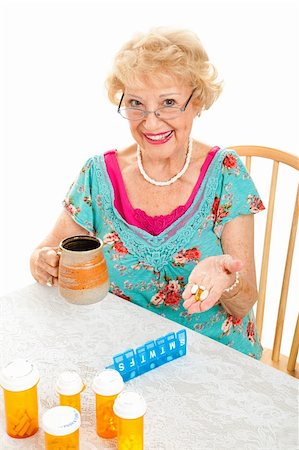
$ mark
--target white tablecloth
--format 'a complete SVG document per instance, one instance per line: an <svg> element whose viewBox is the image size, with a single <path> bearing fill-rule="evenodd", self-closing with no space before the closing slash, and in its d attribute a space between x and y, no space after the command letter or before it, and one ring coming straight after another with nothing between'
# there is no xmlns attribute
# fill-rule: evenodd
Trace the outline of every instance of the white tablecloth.
<svg viewBox="0 0 299 450"><path fill-rule="evenodd" d="M127 386L142 393L149 407L145 417L145 450L216 450L229 449L292 450L298 449L298 381L291 377L188 329L187 355L128 382ZM112 363L112 356L130 348L134 349L149 340L154 340L172 331L178 331L181 326L109 294L102 302L88 306L76 306L69 304L58 296L56 288L43 287L35 284L0 298L0 367L18 357L26 358L35 363L40 371L39 393L40 415L47 409L58 404L58 398L54 388L57 375L63 370L77 370L88 386L82 394L82 425L80 433L81 450L117 449L116 440L105 440L98 437L95 430L95 406L91 383L96 373ZM41 450L45 447L42 429L35 436L22 440L16 440L6 436L3 395L1 388L0 401L0 450L18 449Z"/></svg>

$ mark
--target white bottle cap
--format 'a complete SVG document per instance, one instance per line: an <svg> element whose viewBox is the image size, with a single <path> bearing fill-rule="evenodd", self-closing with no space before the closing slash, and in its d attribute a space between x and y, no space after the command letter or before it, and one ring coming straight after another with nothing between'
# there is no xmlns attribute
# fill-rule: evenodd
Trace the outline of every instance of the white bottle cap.
<svg viewBox="0 0 299 450"><path fill-rule="evenodd" d="M111 369L106 369L95 376L92 386L93 391L97 394L105 396L110 396L119 394L124 388L124 383L122 378L120 374L117 370Z"/></svg>
<svg viewBox="0 0 299 450"><path fill-rule="evenodd" d="M113 409L114 413L119 417L125 419L135 419L140 417L144 415L147 408L146 403L142 395L136 392L128 391L124 391L118 395L114 402Z"/></svg>
<svg viewBox="0 0 299 450"><path fill-rule="evenodd" d="M38 383L39 379L39 375L38 371L34 365L27 360L23 359L16 359L10 363L0 371L0 385L6 390L10 391L17 392L30 389Z"/></svg>
<svg viewBox="0 0 299 450"><path fill-rule="evenodd" d="M68 406L57 406L48 410L43 414L42 421L42 427L45 432L51 435L56 436L64 436L72 433L79 429L81 423L80 414L75 408Z"/></svg>
<svg viewBox="0 0 299 450"><path fill-rule="evenodd" d="M59 394L66 395L74 395L79 393L84 389L84 385L81 378L79 374L74 371L63 371L58 377L56 384L56 390Z"/></svg>

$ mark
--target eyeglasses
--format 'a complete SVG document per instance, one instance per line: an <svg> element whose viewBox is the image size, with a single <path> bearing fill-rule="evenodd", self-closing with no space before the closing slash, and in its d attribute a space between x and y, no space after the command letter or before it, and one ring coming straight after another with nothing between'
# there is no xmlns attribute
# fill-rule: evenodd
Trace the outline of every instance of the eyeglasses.
<svg viewBox="0 0 299 450"><path fill-rule="evenodd" d="M157 118L163 120L168 120L173 119L179 117L181 113L183 113L186 109L196 89L195 87L183 108L171 106L166 106L153 111L144 110L139 108L121 108L121 104L124 97L124 92L122 95L118 108L117 112L124 118L132 121L136 120L140 120L146 117L151 113L154 113Z"/></svg>

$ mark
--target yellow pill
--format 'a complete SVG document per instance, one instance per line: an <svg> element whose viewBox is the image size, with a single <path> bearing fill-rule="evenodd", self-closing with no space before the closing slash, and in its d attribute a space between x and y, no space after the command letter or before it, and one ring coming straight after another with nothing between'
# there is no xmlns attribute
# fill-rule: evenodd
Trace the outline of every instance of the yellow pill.
<svg viewBox="0 0 299 450"><path fill-rule="evenodd" d="M38 427L37 426L35 421L33 420L32 420L30 425L28 429L26 434L29 436L31 436L33 432L33 431L37 430Z"/></svg>
<svg viewBox="0 0 299 450"><path fill-rule="evenodd" d="M23 428L27 423L27 428L28 428L30 424L28 424L28 416L26 415L24 415L20 420L18 425L15 428L15 430L18 434Z"/></svg>
<svg viewBox="0 0 299 450"><path fill-rule="evenodd" d="M18 432L18 436L21 437L25 437L23 436L27 435L27 431L29 427L28 423L26 424L25 424L23 428Z"/></svg>

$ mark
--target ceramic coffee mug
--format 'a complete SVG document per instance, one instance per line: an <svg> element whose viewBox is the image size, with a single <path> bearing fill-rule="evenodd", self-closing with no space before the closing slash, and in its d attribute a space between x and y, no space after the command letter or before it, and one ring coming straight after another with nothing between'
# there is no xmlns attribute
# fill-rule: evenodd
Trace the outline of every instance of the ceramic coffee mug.
<svg viewBox="0 0 299 450"><path fill-rule="evenodd" d="M58 277L58 288L60 295L70 303L84 305L95 303L100 301L107 295L109 287L109 277L106 262L102 250L103 243L98 238L86 235L79 235L66 238L59 245L58 255L60 255Z"/></svg>

